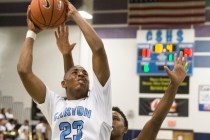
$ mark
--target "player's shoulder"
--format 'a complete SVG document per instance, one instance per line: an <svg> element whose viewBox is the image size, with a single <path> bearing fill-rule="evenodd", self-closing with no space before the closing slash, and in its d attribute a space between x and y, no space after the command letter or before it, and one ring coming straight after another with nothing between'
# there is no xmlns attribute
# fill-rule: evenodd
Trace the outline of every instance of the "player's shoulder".
<svg viewBox="0 0 210 140"><path fill-rule="evenodd" d="M55 103L61 102L65 102L65 100L66 100L64 96L62 96L57 93L56 93L48 88L46 94L46 99L45 97L46 101L50 101L49 100Z"/></svg>

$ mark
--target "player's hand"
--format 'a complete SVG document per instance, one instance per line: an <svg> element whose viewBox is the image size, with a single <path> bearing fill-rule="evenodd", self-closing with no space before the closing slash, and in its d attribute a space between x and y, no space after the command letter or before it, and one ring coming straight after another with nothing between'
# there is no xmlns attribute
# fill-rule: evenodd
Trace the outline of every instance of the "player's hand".
<svg viewBox="0 0 210 140"><path fill-rule="evenodd" d="M188 69L190 65L190 62L187 62L187 55L183 56L183 52L180 52L179 60L177 57L177 54L174 54L174 67L173 71L170 71L168 67L164 66L166 67L164 67L168 75L171 80L171 82L177 85L180 85L182 83L186 76L186 72Z"/></svg>
<svg viewBox="0 0 210 140"><path fill-rule="evenodd" d="M29 4L27 12L27 20L28 30L31 30L35 32L36 33L38 33L42 30L40 29L34 25L35 24L31 21L30 16L30 11L31 13L30 9L31 11L30 6Z"/></svg>
<svg viewBox="0 0 210 140"><path fill-rule="evenodd" d="M68 8L67 17L67 21L72 19L72 16L76 13L78 12L76 8L67 0L65 0L65 4L66 3Z"/></svg>
<svg viewBox="0 0 210 140"><path fill-rule="evenodd" d="M69 37L69 30L68 26L67 26L64 24L63 24L59 26L57 31L55 31L56 42L58 47L60 51L63 55L69 54L73 49L75 47L76 43L70 44L68 37Z"/></svg>

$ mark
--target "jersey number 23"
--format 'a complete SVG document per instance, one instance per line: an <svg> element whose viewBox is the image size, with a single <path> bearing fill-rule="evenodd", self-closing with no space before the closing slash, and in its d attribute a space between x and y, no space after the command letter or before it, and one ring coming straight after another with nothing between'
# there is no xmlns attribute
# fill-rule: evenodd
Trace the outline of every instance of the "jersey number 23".
<svg viewBox="0 0 210 140"><path fill-rule="evenodd" d="M77 121L74 121L72 124L72 125L68 122L61 122L59 126L60 130L61 131L62 131L60 135L60 140L80 140L82 137L82 133L83 135L82 131L84 122L81 120ZM73 138L67 138L67 137L72 131L72 129L76 129L77 130L77 134L73 135Z"/></svg>

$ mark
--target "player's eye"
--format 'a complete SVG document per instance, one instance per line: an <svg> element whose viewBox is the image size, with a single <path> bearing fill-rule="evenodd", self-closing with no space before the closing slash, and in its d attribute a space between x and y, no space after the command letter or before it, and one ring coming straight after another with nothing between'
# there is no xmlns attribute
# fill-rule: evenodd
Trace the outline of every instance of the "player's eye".
<svg viewBox="0 0 210 140"><path fill-rule="evenodd" d="M88 73L85 71L83 71L83 74L86 76L88 76Z"/></svg>
<svg viewBox="0 0 210 140"><path fill-rule="evenodd" d="M118 118L113 116L113 120L118 120Z"/></svg>
<svg viewBox="0 0 210 140"><path fill-rule="evenodd" d="M75 71L73 71L72 74L75 75L78 73Z"/></svg>

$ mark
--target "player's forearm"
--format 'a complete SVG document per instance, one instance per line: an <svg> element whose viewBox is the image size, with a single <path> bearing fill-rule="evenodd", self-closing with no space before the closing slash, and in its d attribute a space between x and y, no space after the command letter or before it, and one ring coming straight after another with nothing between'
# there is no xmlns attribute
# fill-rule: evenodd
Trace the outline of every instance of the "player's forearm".
<svg viewBox="0 0 210 140"><path fill-rule="evenodd" d="M108 79L110 75L110 72L107 57L102 40L99 37L95 31L86 20L83 19L80 14L76 11L71 16L76 23L79 27L84 35L84 36L92 51L93 55L93 70L102 86L104 86Z"/></svg>
<svg viewBox="0 0 210 140"><path fill-rule="evenodd" d="M155 139L160 128L162 124L162 123L166 116L175 98L175 97L178 87L179 86L173 83L170 83L163 97L158 105L158 106L155 111L151 119L146 123L141 132L138 136L136 140L155 140ZM150 135L147 134L150 133Z"/></svg>
<svg viewBox="0 0 210 140"><path fill-rule="evenodd" d="M85 38L90 47L93 52L99 50L104 47L103 44L102 40L101 40L97 34L87 21L81 17L81 15L77 12L75 12L72 16L73 19L79 27L84 35Z"/></svg>
<svg viewBox="0 0 210 140"><path fill-rule="evenodd" d="M158 106L155 111L153 115L153 118L157 120L158 123L159 121L162 125L162 123L171 107L172 104L175 98L175 96L177 92L179 85L176 84L171 82L168 87L163 97L158 105Z"/></svg>
<svg viewBox="0 0 210 140"><path fill-rule="evenodd" d="M32 55L34 40L31 38L26 38L24 44L23 48L22 49L21 53L17 67L17 69L19 74L24 74L31 73L32 71L32 62L33 60Z"/></svg>
<svg viewBox="0 0 210 140"><path fill-rule="evenodd" d="M67 54L63 54L64 66L64 71L65 73L68 72L69 69L74 66L73 58L71 53Z"/></svg>

